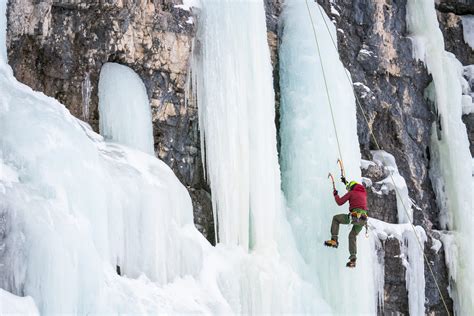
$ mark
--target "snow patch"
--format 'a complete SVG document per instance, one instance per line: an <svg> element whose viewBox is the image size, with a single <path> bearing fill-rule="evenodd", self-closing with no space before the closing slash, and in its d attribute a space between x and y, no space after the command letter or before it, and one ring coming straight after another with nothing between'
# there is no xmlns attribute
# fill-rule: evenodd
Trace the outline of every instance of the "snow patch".
<svg viewBox="0 0 474 316"><path fill-rule="evenodd" d="M186 11L190 11L192 7L199 8L201 8L201 0L183 0L183 4L179 5L176 5L173 7L178 8Z"/></svg>

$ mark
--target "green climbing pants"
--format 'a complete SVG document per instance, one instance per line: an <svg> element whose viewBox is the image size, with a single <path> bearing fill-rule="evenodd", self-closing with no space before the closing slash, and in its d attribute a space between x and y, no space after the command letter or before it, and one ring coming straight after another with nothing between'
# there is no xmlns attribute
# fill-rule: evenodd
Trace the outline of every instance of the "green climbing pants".
<svg viewBox="0 0 474 316"><path fill-rule="evenodd" d="M360 232L365 224L367 220L359 220L358 224L354 224L349 234L349 245L350 259L356 259L357 249L357 236ZM339 226L341 224L351 224L351 216L348 214L339 214L334 216L333 217L331 227L331 231L332 239L338 240Z"/></svg>

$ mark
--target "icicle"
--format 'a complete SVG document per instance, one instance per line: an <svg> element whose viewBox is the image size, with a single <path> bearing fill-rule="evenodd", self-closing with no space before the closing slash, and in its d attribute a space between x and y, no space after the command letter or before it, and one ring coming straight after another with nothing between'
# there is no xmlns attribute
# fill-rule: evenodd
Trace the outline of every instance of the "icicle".
<svg viewBox="0 0 474 316"><path fill-rule="evenodd" d="M92 90L90 78L90 74L91 73L87 72L81 85L82 99L82 117L84 121L88 121L89 119L90 99Z"/></svg>

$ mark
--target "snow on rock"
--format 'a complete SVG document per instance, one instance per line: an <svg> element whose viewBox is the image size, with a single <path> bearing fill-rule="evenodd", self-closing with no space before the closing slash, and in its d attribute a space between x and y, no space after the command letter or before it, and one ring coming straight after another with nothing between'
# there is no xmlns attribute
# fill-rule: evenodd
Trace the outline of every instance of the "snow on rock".
<svg viewBox="0 0 474 316"><path fill-rule="evenodd" d="M23 315L33 316L34 315L40 315L34 301L31 297L20 297L15 295L0 288L0 315L4 316Z"/></svg>
<svg viewBox="0 0 474 316"><path fill-rule="evenodd" d="M375 150L371 152L373 156L373 161L381 167L382 165L388 176L384 179L376 183L382 185L379 193L387 194L390 191L394 190L396 194L397 203L398 219L399 223L405 223L412 222L413 218L413 211L412 209L413 203L408 194L408 188L405 180L399 173L394 156L382 150Z"/></svg>
<svg viewBox="0 0 474 316"><path fill-rule="evenodd" d="M373 166L377 165L372 161L363 159L361 159L361 169L364 169L365 170L369 168L369 166Z"/></svg>
<svg viewBox="0 0 474 316"><path fill-rule="evenodd" d="M473 50L474 48L474 15L463 15L461 17L463 29L463 34L464 40Z"/></svg>
<svg viewBox="0 0 474 316"><path fill-rule="evenodd" d="M398 224L391 224L373 218L369 218L368 225L371 231L371 235L383 242L389 238L396 238L400 243L401 258L406 269L406 286L408 291L409 309L411 315L423 315L425 310L424 304L425 300L424 258L423 255L424 245L427 240L426 234L424 230L421 226L417 226L413 227L410 223ZM378 259L377 261L379 265L383 264L383 260L384 252L380 250L380 246L376 247ZM382 284L378 286L379 291L383 291L383 279L379 280ZM383 267L378 267L379 272Z"/></svg>
<svg viewBox="0 0 474 316"><path fill-rule="evenodd" d="M188 11L190 11L192 7L199 8L201 7L201 0L183 0L183 4L179 5L176 5L173 7Z"/></svg>
<svg viewBox="0 0 474 316"><path fill-rule="evenodd" d="M439 240L435 238L432 238L432 245L431 249L436 253L438 253L442 246L442 242Z"/></svg>

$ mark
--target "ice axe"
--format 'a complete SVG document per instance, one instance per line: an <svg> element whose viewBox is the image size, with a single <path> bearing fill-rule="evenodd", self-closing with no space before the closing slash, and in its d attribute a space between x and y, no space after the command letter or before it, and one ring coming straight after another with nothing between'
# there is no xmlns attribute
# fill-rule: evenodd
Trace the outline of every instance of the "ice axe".
<svg viewBox="0 0 474 316"><path fill-rule="evenodd" d="M339 165L341 174L342 175L340 176L345 178L345 172L343 162L341 159L338 159L337 162Z"/></svg>
<svg viewBox="0 0 474 316"><path fill-rule="evenodd" d="M329 172L328 174L328 178L330 178L332 182L333 190L336 190L335 183L333 175Z"/></svg>

